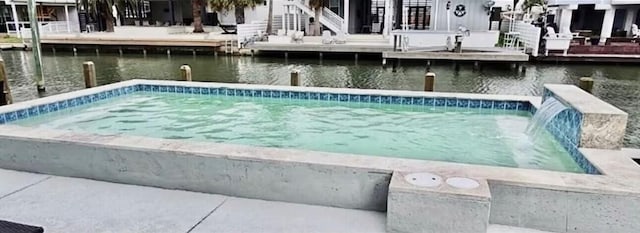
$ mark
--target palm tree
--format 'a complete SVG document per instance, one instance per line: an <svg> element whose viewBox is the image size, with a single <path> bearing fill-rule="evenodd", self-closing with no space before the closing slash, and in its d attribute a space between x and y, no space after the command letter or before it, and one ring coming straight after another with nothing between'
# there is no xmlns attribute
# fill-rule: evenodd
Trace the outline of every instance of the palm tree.
<svg viewBox="0 0 640 233"><path fill-rule="evenodd" d="M86 9L90 12L92 12L104 19L106 24L105 32L114 32L114 19L112 13L112 6L116 4L120 6L124 5L122 0L81 0L81 4L87 5L89 9Z"/></svg>
<svg viewBox="0 0 640 233"><path fill-rule="evenodd" d="M322 14L323 9L325 5L325 0L310 0L309 3L310 7L314 9L315 13L315 18L314 16L315 22L315 26L318 27L320 27L320 18ZM322 31L318 28L317 31ZM316 31L316 30L312 30L312 31Z"/></svg>
<svg viewBox="0 0 640 233"><path fill-rule="evenodd" d="M234 11L236 20L236 24L244 24L245 22L244 9L248 7L253 8L259 4L263 4L264 0L210 0L209 5L216 11L228 11L234 8Z"/></svg>
<svg viewBox="0 0 640 233"><path fill-rule="evenodd" d="M273 26L273 0L269 0L268 5L268 17L267 28L266 30L267 34L272 34Z"/></svg>
<svg viewBox="0 0 640 233"><path fill-rule="evenodd" d="M523 11L528 12L532 7L537 6L544 6L545 4L545 0L525 0L522 6L523 10Z"/></svg>
<svg viewBox="0 0 640 233"><path fill-rule="evenodd" d="M202 0L193 0L191 1L192 5L192 12L194 21L193 24L194 28L193 33L204 33L204 31L201 16L201 11L203 3Z"/></svg>

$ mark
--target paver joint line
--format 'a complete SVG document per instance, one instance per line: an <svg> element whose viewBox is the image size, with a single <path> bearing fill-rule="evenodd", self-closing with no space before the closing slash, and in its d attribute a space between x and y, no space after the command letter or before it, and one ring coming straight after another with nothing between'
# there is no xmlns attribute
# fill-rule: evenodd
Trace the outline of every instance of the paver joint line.
<svg viewBox="0 0 640 233"><path fill-rule="evenodd" d="M185 233L189 233L191 232L198 226L206 219L218 209L229 199L227 198L226 198L218 205L206 215L201 219L193 226Z"/></svg>
<svg viewBox="0 0 640 233"><path fill-rule="evenodd" d="M19 192L43 182L51 178L52 178L52 176L48 176L44 178L31 184L30 184L19 189L9 193L5 195L0 197L0 200L4 198Z"/></svg>

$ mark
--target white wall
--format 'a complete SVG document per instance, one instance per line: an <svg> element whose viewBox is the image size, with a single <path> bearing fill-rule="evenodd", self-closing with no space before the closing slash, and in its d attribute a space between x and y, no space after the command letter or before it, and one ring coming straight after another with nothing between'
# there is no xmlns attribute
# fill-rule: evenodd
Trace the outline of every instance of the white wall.
<svg viewBox="0 0 640 233"><path fill-rule="evenodd" d="M448 36L454 36L456 32L444 32L422 31L413 31L401 33L409 37L409 47L424 47L445 46L447 45L446 41ZM494 47L498 40L499 35L499 31L472 31L469 37L465 37L462 44L463 48L468 48L472 47L477 48L481 48Z"/></svg>

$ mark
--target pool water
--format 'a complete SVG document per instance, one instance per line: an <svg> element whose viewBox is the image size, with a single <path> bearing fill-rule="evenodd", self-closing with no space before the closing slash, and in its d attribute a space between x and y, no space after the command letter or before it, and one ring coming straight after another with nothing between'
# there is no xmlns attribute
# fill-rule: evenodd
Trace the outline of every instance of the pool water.
<svg viewBox="0 0 640 233"><path fill-rule="evenodd" d="M137 92L129 95L117 97L89 105L67 109L14 122L23 126L61 129L111 135L116 134L134 135L159 138L217 142L283 148L293 148L331 152L488 165L574 172L583 172L566 151L547 133L538 134L532 139L526 132L526 128L531 119L531 113L524 111L507 111L501 110L360 103L336 102L307 100L197 95L166 93Z"/></svg>

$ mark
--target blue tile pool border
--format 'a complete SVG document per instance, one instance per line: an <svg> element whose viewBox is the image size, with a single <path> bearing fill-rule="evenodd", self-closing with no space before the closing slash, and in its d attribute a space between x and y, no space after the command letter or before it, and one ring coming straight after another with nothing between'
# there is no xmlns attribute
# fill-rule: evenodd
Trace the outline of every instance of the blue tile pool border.
<svg viewBox="0 0 640 233"><path fill-rule="evenodd" d="M247 89L220 87L194 87L175 85L136 84L130 86L126 86L91 94L39 105L0 114L0 124L3 124L40 115L59 111L141 91L147 92L192 94L197 95L213 95L266 98L326 101L341 102L372 103L385 104L440 107L448 107L478 109L486 109L506 111L524 111L534 114L537 109L527 101L509 100L472 99L468 98L401 96L339 93L306 91L277 90L269 89ZM581 119L581 115L577 116L572 111L564 118L554 119L557 123L552 122L551 127L547 128L569 153L576 163L588 174L601 174L579 151L575 135L576 129L579 133L579 123L578 128L560 127L563 123L571 122L573 126L576 120ZM548 92L544 92L544 99L552 95Z"/></svg>

